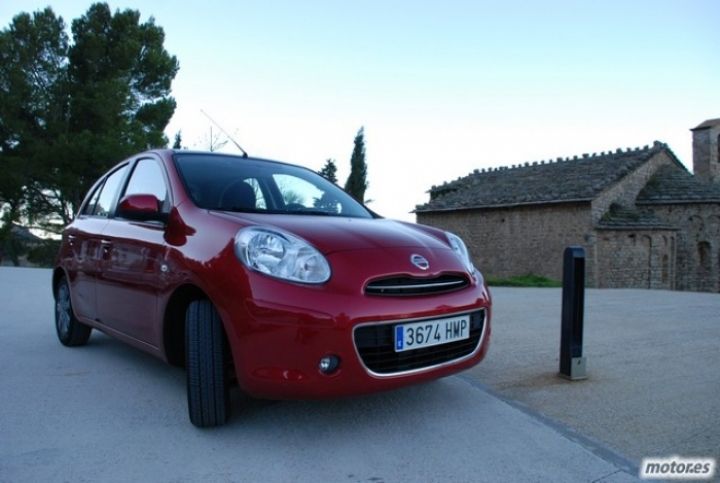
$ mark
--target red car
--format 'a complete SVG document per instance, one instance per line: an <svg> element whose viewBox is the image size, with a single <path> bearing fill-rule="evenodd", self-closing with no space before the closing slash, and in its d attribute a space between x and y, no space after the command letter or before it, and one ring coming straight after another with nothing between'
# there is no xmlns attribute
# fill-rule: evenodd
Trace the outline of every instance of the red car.
<svg viewBox="0 0 720 483"><path fill-rule="evenodd" d="M251 396L277 399L339 397L389 389L446 376L477 364L487 353L490 334L491 298L483 279L473 265L463 240L454 235L431 227L383 219L324 178L307 169L283 163L231 155L159 149L137 155L118 164L93 186L74 220L65 230L53 277L58 338L65 346L85 345L93 327L173 364L186 367L189 414L192 424L203 427L224 424L229 414L228 390L234 383Z"/></svg>

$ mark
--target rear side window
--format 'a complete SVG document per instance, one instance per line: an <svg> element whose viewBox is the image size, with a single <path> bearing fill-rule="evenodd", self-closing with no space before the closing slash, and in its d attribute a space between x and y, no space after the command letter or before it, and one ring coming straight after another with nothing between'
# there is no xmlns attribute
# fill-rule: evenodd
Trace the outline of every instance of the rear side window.
<svg viewBox="0 0 720 483"><path fill-rule="evenodd" d="M86 206L83 208L82 213L84 215L92 215L98 203L98 201L102 188L103 184L100 184L95 190Z"/></svg>
<svg viewBox="0 0 720 483"><path fill-rule="evenodd" d="M88 214L101 217L107 217L112 213L119 188L127 169L127 165L125 165L115 171L107 177L98 197L97 201L94 205L93 212Z"/></svg>

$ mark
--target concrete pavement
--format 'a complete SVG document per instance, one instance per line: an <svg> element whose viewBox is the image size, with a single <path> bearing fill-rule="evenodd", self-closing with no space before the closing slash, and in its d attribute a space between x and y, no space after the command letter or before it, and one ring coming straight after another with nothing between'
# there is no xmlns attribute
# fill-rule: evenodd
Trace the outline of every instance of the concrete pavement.
<svg viewBox="0 0 720 483"><path fill-rule="evenodd" d="M490 352L484 362L466 373L474 380L482 382L507 399L562 423L630 458L638 466L643 457L679 455L720 458L720 294L627 289L619 290L586 290L586 303L584 345L589 378L585 381L571 382L557 377L560 331L561 289L498 288L494 290L493 338Z"/></svg>
<svg viewBox="0 0 720 483"><path fill-rule="evenodd" d="M49 270L0 268L0 347L0 481L231 481L436 482L521 481L635 481L631 463L577 434L502 401L465 376L449 378L425 385L354 399L308 402L271 402L248 400L235 393L235 413L230 425L212 430L199 430L190 425L186 413L184 373L95 331L86 347L68 349L59 344L54 333Z"/></svg>

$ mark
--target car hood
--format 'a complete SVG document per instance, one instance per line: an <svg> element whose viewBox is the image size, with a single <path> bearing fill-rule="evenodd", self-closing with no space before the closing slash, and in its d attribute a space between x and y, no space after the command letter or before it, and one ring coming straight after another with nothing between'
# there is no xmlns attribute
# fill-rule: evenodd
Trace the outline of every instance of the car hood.
<svg viewBox="0 0 720 483"><path fill-rule="evenodd" d="M244 225L255 225L280 228L304 239L309 242L322 253L327 254L338 251L368 249L403 248L451 249L441 231L431 228L393 220L298 215L258 214L215 212L219 216L228 217L242 221Z"/></svg>

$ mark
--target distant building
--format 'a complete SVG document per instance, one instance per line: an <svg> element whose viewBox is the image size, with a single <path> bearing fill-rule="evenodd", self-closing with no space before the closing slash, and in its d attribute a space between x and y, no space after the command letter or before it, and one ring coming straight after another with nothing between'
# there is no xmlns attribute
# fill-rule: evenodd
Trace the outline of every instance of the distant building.
<svg viewBox="0 0 720 483"><path fill-rule="evenodd" d="M13 223L11 228L11 232L12 236L23 243L31 246L35 246L43 241L41 238L33 234L27 227L23 226Z"/></svg>
<svg viewBox="0 0 720 483"><path fill-rule="evenodd" d="M562 275L562 252L567 245L581 245L586 249L587 285L597 287L631 287L719 292L720 288L720 118L704 122L692 130L694 176L685 168L665 143L655 142L653 146L547 161L476 171L466 177L431 188L429 202L416 208L418 222L443 228L461 235L467 242L478 266L488 275L505 277L532 273L560 280Z"/></svg>

